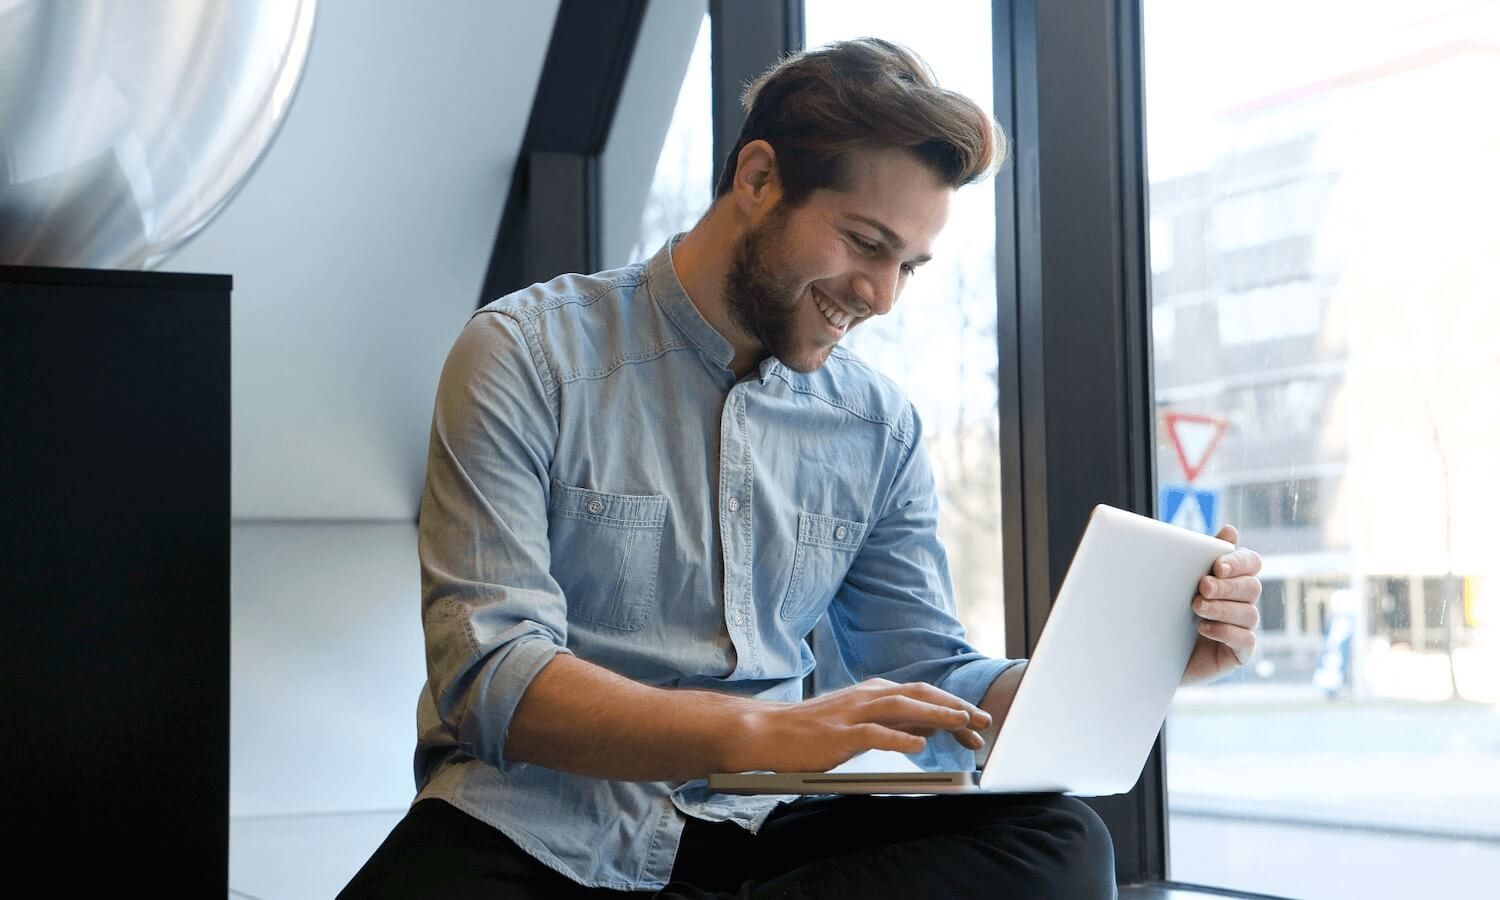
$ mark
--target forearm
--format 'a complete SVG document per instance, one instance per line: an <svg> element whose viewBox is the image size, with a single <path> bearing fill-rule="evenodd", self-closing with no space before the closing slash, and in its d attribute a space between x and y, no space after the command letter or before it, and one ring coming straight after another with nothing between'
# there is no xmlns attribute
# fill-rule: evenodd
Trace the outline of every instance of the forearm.
<svg viewBox="0 0 1500 900"><path fill-rule="evenodd" d="M510 724L504 751L508 761L530 763L589 776L629 781L688 780L735 769L737 750L744 740L747 723L757 709L770 704L706 691L660 689L643 685L570 655L558 654L536 675L522 696Z"/></svg>
<svg viewBox="0 0 1500 900"><path fill-rule="evenodd" d="M981 733L985 744L985 755L993 745L994 740L1009 711L1028 662L1022 659L1018 664L1008 667L993 681L978 705L993 718L991 725Z"/></svg>

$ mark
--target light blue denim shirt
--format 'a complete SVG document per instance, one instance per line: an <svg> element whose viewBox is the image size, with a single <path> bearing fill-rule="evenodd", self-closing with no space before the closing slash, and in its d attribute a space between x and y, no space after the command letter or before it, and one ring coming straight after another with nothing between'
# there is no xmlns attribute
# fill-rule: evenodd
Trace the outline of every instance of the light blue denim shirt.
<svg viewBox="0 0 1500 900"><path fill-rule="evenodd" d="M815 373L800 375L771 358L740 380L731 372L732 347L698 312L675 274L668 244L648 262L592 276L566 275L495 301L471 317L445 362L435 404L418 535L428 679L418 704L417 799L440 798L501 830L540 861L582 884L626 890L657 889L669 880L686 815L757 829L782 798L714 795L700 782L613 782L505 760L507 727L529 681L559 652L570 653L650 686L703 689L782 702L797 702L814 661L805 637L826 611L844 663L853 677L928 682L975 703L1009 662L985 658L966 642L956 611L946 556L936 536L937 502L919 418L896 386L841 348ZM973 768L972 755L944 734L917 761L930 766Z"/></svg>

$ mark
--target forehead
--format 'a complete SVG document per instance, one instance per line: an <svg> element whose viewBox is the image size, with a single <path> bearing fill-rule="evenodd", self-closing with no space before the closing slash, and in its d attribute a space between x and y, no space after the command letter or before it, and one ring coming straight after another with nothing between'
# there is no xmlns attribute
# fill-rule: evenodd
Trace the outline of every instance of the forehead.
<svg viewBox="0 0 1500 900"><path fill-rule="evenodd" d="M945 224L954 189L945 184L930 168L905 151L897 149L854 150L846 160L848 180L847 189L842 191L819 190L812 196L834 215L848 218L875 220L889 228L902 238L913 255L929 253L931 243Z"/></svg>

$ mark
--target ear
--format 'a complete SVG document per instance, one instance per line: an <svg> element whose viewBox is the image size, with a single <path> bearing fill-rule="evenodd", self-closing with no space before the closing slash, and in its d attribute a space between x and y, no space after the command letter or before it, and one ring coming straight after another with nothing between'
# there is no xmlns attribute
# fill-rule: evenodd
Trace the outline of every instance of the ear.
<svg viewBox="0 0 1500 900"><path fill-rule="evenodd" d="M781 200L782 191L775 151L766 140L754 140L742 147L738 155L732 191L736 206L746 219L754 221Z"/></svg>

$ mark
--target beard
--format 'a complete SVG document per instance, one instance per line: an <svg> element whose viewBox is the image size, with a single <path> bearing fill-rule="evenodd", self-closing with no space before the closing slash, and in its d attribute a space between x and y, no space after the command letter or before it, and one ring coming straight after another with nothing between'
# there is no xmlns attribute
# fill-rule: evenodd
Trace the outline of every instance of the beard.
<svg viewBox="0 0 1500 900"><path fill-rule="evenodd" d="M800 360L796 356L797 338L795 325L801 293L796 279L774 274L785 255L778 250L788 212L778 207L761 224L745 234L734 251L729 269L725 277L724 294L731 318L735 324L759 343L766 352L797 372L811 372L821 365L822 359L812 362Z"/></svg>

